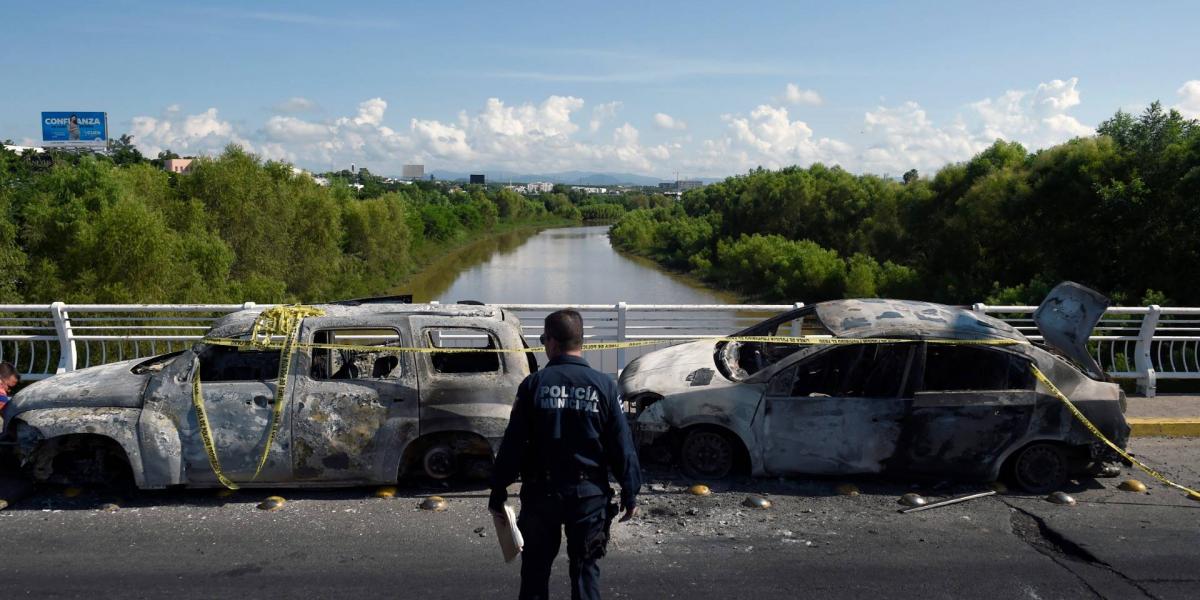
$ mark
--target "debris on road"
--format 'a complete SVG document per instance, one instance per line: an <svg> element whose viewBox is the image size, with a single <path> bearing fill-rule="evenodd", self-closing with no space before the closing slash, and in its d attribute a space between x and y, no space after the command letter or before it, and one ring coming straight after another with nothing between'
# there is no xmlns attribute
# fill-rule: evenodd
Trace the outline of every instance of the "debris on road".
<svg viewBox="0 0 1200 600"><path fill-rule="evenodd" d="M1073 506L1076 504L1076 500L1071 496L1061 491L1056 491L1047 496L1046 500L1053 503L1062 505Z"/></svg>
<svg viewBox="0 0 1200 600"><path fill-rule="evenodd" d="M904 514L942 507L984 497L991 496L997 493L993 490L981 492L959 496L919 506L914 506L898 510Z"/></svg>
<svg viewBox="0 0 1200 600"><path fill-rule="evenodd" d="M1134 479L1130 479L1122 482L1118 485L1118 489L1125 491L1136 492L1147 492L1147 486L1141 481Z"/></svg>
<svg viewBox="0 0 1200 600"><path fill-rule="evenodd" d="M429 496L422 501L419 506L421 509L435 511L445 511L448 507L448 503L442 496Z"/></svg>
<svg viewBox="0 0 1200 600"><path fill-rule="evenodd" d="M256 506L261 510L272 511L277 510L283 507L287 500L279 496L269 496Z"/></svg>
<svg viewBox="0 0 1200 600"><path fill-rule="evenodd" d="M742 505L749 508L762 509L769 509L772 505L771 501L761 496L755 495L749 495L743 500Z"/></svg>
<svg viewBox="0 0 1200 600"><path fill-rule="evenodd" d="M907 493L902 495L898 502L903 505L911 507L923 506L929 503L923 496L916 493Z"/></svg>
<svg viewBox="0 0 1200 600"><path fill-rule="evenodd" d="M707 496L711 494L711 490L707 485L701 484L696 484L691 486L688 490L690 494L698 496Z"/></svg>

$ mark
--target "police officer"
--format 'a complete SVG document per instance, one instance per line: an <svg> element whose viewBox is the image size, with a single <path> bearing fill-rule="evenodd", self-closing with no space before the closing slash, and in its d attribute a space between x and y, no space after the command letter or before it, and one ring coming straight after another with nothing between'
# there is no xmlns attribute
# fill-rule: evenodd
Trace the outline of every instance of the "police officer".
<svg viewBox="0 0 1200 600"><path fill-rule="evenodd" d="M609 503L614 494L609 484L610 470L621 486L621 523L637 515L636 497L641 485L640 466L614 380L590 367L582 357L583 327L581 315L573 310L559 310L547 316L541 340L550 359L547 367L527 377L521 384L495 464L488 509L502 516L509 486L521 475L521 509L517 524L525 541L522 556L520 599L547 599L548 581L565 526L573 599L599 599L599 558L605 554L611 520L617 515L618 506Z"/></svg>

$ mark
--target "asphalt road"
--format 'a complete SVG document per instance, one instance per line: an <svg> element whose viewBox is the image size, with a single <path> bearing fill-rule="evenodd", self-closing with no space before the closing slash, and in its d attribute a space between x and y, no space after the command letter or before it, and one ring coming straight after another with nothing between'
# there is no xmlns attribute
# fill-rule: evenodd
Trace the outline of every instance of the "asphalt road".
<svg viewBox="0 0 1200 600"><path fill-rule="evenodd" d="M686 482L663 472L649 478L642 519L616 527L615 542L601 565L606 598L1122 598L1195 598L1200 584L1200 504L1131 471L1119 478L1085 481L1067 490L1079 501L1075 506L1055 505L1037 497L1005 494L914 514L897 514L899 495L916 490L934 499L976 490L978 486L858 479L861 496L837 496L833 480L747 480L720 487L708 498L686 494ZM67 499L60 488L46 488L0 512L0 598L90 598L495 598L516 597L517 565L502 563L481 489L407 487L394 499L371 498L371 490L275 491L289 500L279 511L258 511L256 503L271 492L252 489L223 499L213 491L126 494L122 498L91 490ZM1131 450L1184 483L1200 483L1200 445L1193 440L1151 438L1134 440ZM419 510L419 500L436 491L450 501L444 513ZM1151 484L1147 494L1118 491L1116 484L1129 475ZM774 506L763 511L739 505L748 493L766 494ZM561 557L552 583L558 597L567 597L565 557Z"/></svg>

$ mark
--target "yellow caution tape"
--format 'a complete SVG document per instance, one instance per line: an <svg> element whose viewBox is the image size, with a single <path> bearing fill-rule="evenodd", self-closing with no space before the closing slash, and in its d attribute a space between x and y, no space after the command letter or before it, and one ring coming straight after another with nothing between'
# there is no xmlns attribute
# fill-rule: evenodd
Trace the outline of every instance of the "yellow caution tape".
<svg viewBox="0 0 1200 600"><path fill-rule="evenodd" d="M1185 492L1191 497L1199 497L1200 493L1192 489L1176 483L1170 480L1154 469L1136 459L1107 438L1049 379L1042 371L1035 366L1031 366L1035 377L1056 397L1065 405L1074 416L1078 420L1096 437L1122 457L1162 483Z"/></svg>
<svg viewBox="0 0 1200 600"><path fill-rule="evenodd" d="M251 480L257 479L268 458L281 424L291 360L298 343L301 323L305 317L324 315L324 311L315 307L301 306L277 306L263 311L255 321L248 340L235 340L240 347L261 348L277 348L281 350L275 397L268 433L261 455ZM238 489L238 485L223 474L216 451L203 402L199 369L193 375L193 405L196 411L201 435L211 468L221 483L230 489ZM283 342L275 342L275 337L283 337Z"/></svg>
<svg viewBox="0 0 1200 600"><path fill-rule="evenodd" d="M193 375L193 405L196 411L200 433L211 468L220 483L232 490L238 489L238 485L226 477L221 467L212 436L211 430L203 403L200 375L198 368Z"/></svg>

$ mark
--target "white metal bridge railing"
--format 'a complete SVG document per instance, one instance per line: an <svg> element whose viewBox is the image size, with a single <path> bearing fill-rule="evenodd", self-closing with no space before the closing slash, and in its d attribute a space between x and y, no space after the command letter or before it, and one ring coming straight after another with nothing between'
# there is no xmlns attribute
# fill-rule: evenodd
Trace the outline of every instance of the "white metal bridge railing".
<svg viewBox="0 0 1200 600"><path fill-rule="evenodd" d="M200 339L215 320L228 313L256 306L252 303L216 305L69 305L57 303L42 305L0 305L0 360L12 362L28 381L63 372L134 358L147 357L182 349ZM622 303L612 304L499 304L522 319L523 335L535 346L543 316L564 306L578 309L585 317L585 335L588 342L649 340L662 342L651 346L591 352L587 359L604 372L617 373L634 357L682 341L731 333L767 317L802 305L643 305ZM1143 394L1154 395L1157 379L1200 379L1200 307L1110 307L1093 333L1089 347L1099 363L1115 378L1136 379ZM977 303L971 309L1009 322L1035 341L1041 339L1032 321L1033 306L989 306Z"/></svg>

